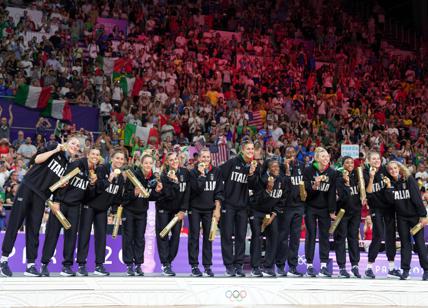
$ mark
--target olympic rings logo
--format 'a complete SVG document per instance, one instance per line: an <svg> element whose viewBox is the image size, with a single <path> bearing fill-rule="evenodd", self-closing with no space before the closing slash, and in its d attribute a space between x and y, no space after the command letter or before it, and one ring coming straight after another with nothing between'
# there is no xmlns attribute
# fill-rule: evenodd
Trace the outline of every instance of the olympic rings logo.
<svg viewBox="0 0 428 308"><path fill-rule="evenodd" d="M235 301L240 302L246 298L247 296L247 292L244 290L238 291L240 290L227 290L225 293L226 298L233 302Z"/></svg>

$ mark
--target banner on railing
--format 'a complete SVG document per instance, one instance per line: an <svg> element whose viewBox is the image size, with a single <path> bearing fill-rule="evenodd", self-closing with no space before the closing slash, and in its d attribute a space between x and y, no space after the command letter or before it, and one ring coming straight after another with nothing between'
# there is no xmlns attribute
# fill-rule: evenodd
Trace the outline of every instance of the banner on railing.
<svg viewBox="0 0 428 308"><path fill-rule="evenodd" d="M13 104L12 113L13 111L13 122L11 130L11 140L16 139L17 131L23 128L28 128L25 132L25 134L34 135L36 131L35 127L40 117L40 111L26 108L15 104L14 98L10 98L0 97L0 105L3 109L2 117L9 118L8 109L10 104ZM73 115L73 122L76 126L76 129L83 128L89 131L97 132L98 130L99 109L94 107L87 107L71 105L71 111ZM55 119L48 118L54 130L56 121Z"/></svg>

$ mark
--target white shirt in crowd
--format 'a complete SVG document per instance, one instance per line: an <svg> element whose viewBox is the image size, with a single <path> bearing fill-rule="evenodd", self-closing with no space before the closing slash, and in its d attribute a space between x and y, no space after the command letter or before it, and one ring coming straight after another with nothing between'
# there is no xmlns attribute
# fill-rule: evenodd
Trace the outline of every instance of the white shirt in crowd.
<svg viewBox="0 0 428 308"><path fill-rule="evenodd" d="M112 99L118 101L120 101L121 100L123 95L123 91L121 87L117 86L116 85L113 89Z"/></svg>
<svg viewBox="0 0 428 308"><path fill-rule="evenodd" d="M24 162L27 163L29 162L31 157L36 154L37 150L37 149L34 145L25 143L21 145L20 146L17 151L17 153L22 155L23 157Z"/></svg>
<svg viewBox="0 0 428 308"><path fill-rule="evenodd" d="M110 102L102 102L100 106L100 115L102 116L106 116L110 115L110 114L113 109L112 104L111 106Z"/></svg>
<svg viewBox="0 0 428 308"><path fill-rule="evenodd" d="M124 120L126 123L133 124L138 126L142 126L142 124L141 120L134 116L133 114L129 113L125 116Z"/></svg>
<svg viewBox="0 0 428 308"><path fill-rule="evenodd" d="M274 141L278 141L280 137L281 136L283 135L283 131L281 127L278 127L273 130L272 130L271 134Z"/></svg>
<svg viewBox="0 0 428 308"><path fill-rule="evenodd" d="M9 171L5 169L5 171L1 172L0 173L0 187L3 187L5 183L9 177L10 176L10 172Z"/></svg>
<svg viewBox="0 0 428 308"><path fill-rule="evenodd" d="M96 59L99 51L99 48L97 44L92 43L88 45L89 55L92 59Z"/></svg>
<svg viewBox="0 0 428 308"><path fill-rule="evenodd" d="M22 60L20 63L20 67L23 68L26 74L26 76L31 76L31 74L33 66L32 62L27 60Z"/></svg>

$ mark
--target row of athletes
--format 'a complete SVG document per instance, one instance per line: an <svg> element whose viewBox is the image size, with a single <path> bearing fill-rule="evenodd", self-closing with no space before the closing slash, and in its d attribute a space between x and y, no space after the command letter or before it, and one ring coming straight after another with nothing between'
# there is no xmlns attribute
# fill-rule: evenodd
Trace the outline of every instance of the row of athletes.
<svg viewBox="0 0 428 308"><path fill-rule="evenodd" d="M344 208L345 214L334 234L336 258L340 269L339 276L347 278L345 241L348 245L352 276L360 278L358 264L360 259L358 240L362 205L353 158L343 157L343 174L330 167L330 156L324 148L316 148L314 163L307 167L296 160L296 151L291 147L287 149L285 162L254 160L254 144L250 141L243 141L240 154L216 168L211 165L209 149L200 151L198 167L190 171L181 167L176 153L167 154L160 179L152 173L153 159L149 154L142 157L140 167L131 169L150 194L144 194L120 173L114 172L125 165L125 154L119 150L113 151L110 165L100 165L100 151L94 147L85 158L73 159L79 151L79 140L71 136L66 145L42 150L34 157L32 166L24 177L16 196L3 242L0 272L2 276L13 276L7 262L19 230L25 219L27 268L24 274L28 276L49 276L48 265L53 256L62 226L53 213L59 209L71 223L71 228L64 231L64 243L62 276L87 276L86 261L88 254L90 234L93 224L95 241L95 274L105 276L109 274L104 267L108 209L116 209L120 204L124 206L122 240L123 260L127 267L126 275L144 275L141 266L144 262L145 234L149 201L156 201L156 227L157 246L163 275L174 276L171 265L177 255L180 237L181 223L176 224L167 236L161 238L160 233L175 216L182 222L187 211L189 219L188 253L192 276L212 276L212 243L209 239L212 219L220 223L222 256L227 276L245 277L243 268L247 227L249 221L252 235L250 248L252 276L304 276L297 269L301 223L304 215L306 226L305 253L308 277L318 276L313 265L316 237L318 228L321 267L319 276L332 277L327 267L329 256L329 228L339 210ZM364 170L367 198L374 224L366 277L375 278L372 268L381 246L381 241L384 236L389 264L388 277L407 279L409 275L412 247L410 228L417 224L426 225L426 211L419 193L417 183L404 166L396 162L390 162L386 167L382 167L379 153L370 152L367 159L370 166ZM39 230L48 197L54 202L47 226L40 271L35 266L39 241ZM417 232L414 238L421 266L424 270L423 280L428 280L428 261L423 232ZM79 173L51 196L49 187L77 166ZM394 267L396 226L401 240L401 271ZM203 229L202 262L204 273L200 271L198 262L200 225ZM76 241L78 270L76 274L72 269ZM262 263L262 235L266 236L266 253ZM304 181L306 200L302 201L299 183Z"/></svg>

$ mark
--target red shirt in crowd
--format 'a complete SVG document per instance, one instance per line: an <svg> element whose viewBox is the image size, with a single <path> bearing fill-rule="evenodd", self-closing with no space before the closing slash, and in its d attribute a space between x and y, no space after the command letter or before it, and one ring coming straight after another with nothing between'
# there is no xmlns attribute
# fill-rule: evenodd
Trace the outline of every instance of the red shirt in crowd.
<svg viewBox="0 0 428 308"><path fill-rule="evenodd" d="M9 146L6 144L0 144L0 155L5 155L9 154Z"/></svg>
<svg viewBox="0 0 428 308"><path fill-rule="evenodd" d="M115 116L116 119L118 123L122 124L124 121L124 116L125 116L123 112L117 112L113 111L115 112L111 112L111 116Z"/></svg>
<svg viewBox="0 0 428 308"><path fill-rule="evenodd" d="M374 114L374 118L378 120L379 120L379 121L381 125L385 125L386 120L386 116L384 112L379 111Z"/></svg>

